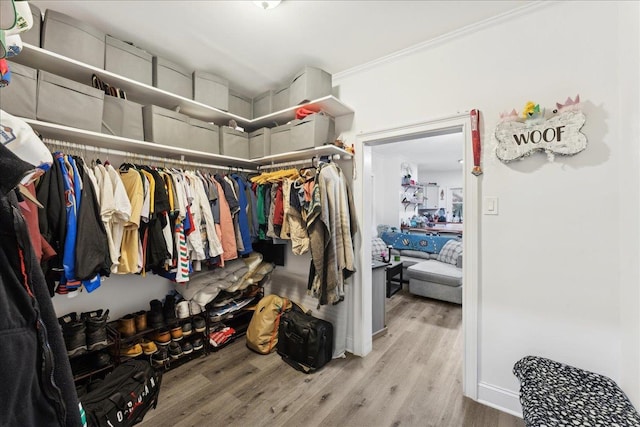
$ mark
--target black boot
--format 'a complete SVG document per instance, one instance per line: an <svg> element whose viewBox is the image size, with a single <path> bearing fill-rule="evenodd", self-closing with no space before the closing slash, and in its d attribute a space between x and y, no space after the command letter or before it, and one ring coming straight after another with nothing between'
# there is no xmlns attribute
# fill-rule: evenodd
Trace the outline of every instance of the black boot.
<svg viewBox="0 0 640 427"><path fill-rule="evenodd" d="M86 341L88 350L95 350L104 348L108 346L108 339L106 329L106 322L107 324L109 309L104 312L101 309L96 311L81 313L81 320L84 320L86 328Z"/></svg>
<svg viewBox="0 0 640 427"><path fill-rule="evenodd" d="M150 310L147 314L147 322L149 327L153 329L160 328L164 326L164 317L163 313L162 302L156 299L151 301L150 302Z"/></svg>
<svg viewBox="0 0 640 427"><path fill-rule="evenodd" d="M85 353L87 352L86 337L85 330L86 332L84 321L78 319L76 313L70 313L58 319L62 327L63 336L67 351L68 356L73 356Z"/></svg>
<svg viewBox="0 0 640 427"><path fill-rule="evenodd" d="M177 323L176 308L176 304L174 296L170 294L166 296L163 307L163 312L164 318L167 324Z"/></svg>

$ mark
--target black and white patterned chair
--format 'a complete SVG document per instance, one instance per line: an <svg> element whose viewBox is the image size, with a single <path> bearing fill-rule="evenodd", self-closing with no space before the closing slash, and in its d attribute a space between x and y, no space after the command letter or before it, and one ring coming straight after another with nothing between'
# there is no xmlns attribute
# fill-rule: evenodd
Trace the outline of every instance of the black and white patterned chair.
<svg viewBox="0 0 640 427"><path fill-rule="evenodd" d="M523 417L527 427L550 427L579 426L602 427L640 427L640 416L623 391L608 377L536 356L526 356L514 365L513 372L520 381L520 400L523 410Z"/></svg>

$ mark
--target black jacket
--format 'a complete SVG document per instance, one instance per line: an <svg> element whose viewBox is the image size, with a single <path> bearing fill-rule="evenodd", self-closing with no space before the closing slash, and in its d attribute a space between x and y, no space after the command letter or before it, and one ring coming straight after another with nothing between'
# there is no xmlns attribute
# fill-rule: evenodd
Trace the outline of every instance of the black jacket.
<svg viewBox="0 0 640 427"><path fill-rule="evenodd" d="M77 397L63 339L41 270L31 246L25 222L18 207L18 198L13 190L25 173L33 167L19 159L4 146L0 144L0 200L0 335L2 339L0 350L0 426L81 426Z"/></svg>

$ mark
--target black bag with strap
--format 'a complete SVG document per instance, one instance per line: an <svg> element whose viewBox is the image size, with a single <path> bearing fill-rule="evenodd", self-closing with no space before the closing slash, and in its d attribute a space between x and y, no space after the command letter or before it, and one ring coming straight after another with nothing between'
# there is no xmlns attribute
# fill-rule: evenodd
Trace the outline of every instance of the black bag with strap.
<svg viewBox="0 0 640 427"><path fill-rule="evenodd" d="M311 373L321 368L332 359L333 351L333 325L329 322L312 316L303 312L294 304L293 309L283 314L281 318L278 333L278 340L277 351L281 356L283 360L296 369L305 373Z"/></svg>
<svg viewBox="0 0 640 427"><path fill-rule="evenodd" d="M141 422L147 412L152 408L156 408L161 383L162 375L161 371L156 371L148 361L140 360L129 360L118 366L108 374L98 387L84 396L81 401L86 414L88 427L128 427Z"/></svg>

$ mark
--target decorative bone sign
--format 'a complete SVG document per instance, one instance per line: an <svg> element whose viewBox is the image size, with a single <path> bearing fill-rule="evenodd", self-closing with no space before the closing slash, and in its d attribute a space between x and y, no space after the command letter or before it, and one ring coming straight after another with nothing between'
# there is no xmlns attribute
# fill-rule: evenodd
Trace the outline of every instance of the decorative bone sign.
<svg viewBox="0 0 640 427"><path fill-rule="evenodd" d="M549 160L553 162L555 154L566 155L574 155L585 149L587 144L586 136L580 130L587 119L580 109L580 99L578 94L574 101L569 97L564 104L556 103L557 109L553 110L553 114L545 119L544 114L544 108L541 112L540 106L531 102L527 103L521 117L519 117L515 109L508 113L501 114L501 122L496 126L495 135L498 142L496 154L501 161L508 162L530 155L538 150L546 152Z"/></svg>

